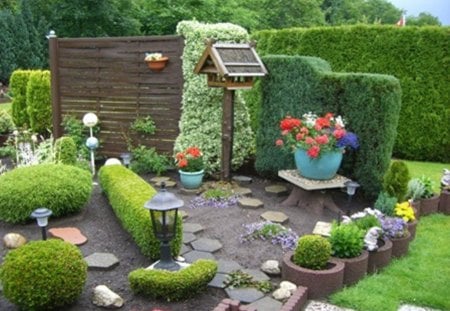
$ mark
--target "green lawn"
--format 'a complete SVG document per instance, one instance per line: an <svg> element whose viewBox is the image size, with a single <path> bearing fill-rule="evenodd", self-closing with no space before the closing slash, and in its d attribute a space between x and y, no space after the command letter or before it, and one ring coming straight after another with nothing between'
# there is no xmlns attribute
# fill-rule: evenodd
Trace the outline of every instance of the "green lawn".
<svg viewBox="0 0 450 311"><path fill-rule="evenodd" d="M410 304L444 310L450 310L449 288L450 280L450 266L449 262L450 246L447 239L450 235L450 216L445 216L441 214L435 214L421 218L418 226L416 239L411 243L408 255L400 259L392 261L389 266L382 270L379 274L368 276L354 286L345 289L331 296L331 302L337 305L361 311L382 311L397 310L401 304Z"/></svg>
<svg viewBox="0 0 450 311"><path fill-rule="evenodd" d="M450 169L450 163L445 164L445 163L426 162L408 161L404 160L410 172L411 178L419 177L423 175L430 177L434 182L434 192L439 193L440 191L440 181L442 174L444 168Z"/></svg>

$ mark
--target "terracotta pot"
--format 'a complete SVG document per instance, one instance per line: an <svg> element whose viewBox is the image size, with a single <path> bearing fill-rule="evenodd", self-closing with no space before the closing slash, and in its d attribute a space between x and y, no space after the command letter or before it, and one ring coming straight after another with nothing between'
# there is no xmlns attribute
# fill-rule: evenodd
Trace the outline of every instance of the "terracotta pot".
<svg viewBox="0 0 450 311"><path fill-rule="evenodd" d="M421 211L421 216L425 216L430 214L437 213L438 209L440 196L436 194L434 194L433 197L425 199L423 199L422 198L420 207Z"/></svg>
<svg viewBox="0 0 450 311"><path fill-rule="evenodd" d="M392 242L388 239L379 240L379 248L374 251L369 251L369 256L368 267L367 271L369 274L374 273L388 265L391 259L392 249Z"/></svg>
<svg viewBox="0 0 450 311"><path fill-rule="evenodd" d="M165 67L167 63L168 59L168 57L162 57L161 59L155 60L146 61L147 64L149 68L153 71L157 72L162 71Z"/></svg>
<svg viewBox="0 0 450 311"><path fill-rule="evenodd" d="M392 245L392 258L399 258L407 254L409 249L410 237L411 236L409 232L408 231L406 236L401 238L395 238L391 239Z"/></svg>
<svg viewBox="0 0 450 311"><path fill-rule="evenodd" d="M314 299L326 297L332 293L342 288L343 287L344 269L344 263L333 258L330 259L325 270L314 270L301 267L292 262L293 252L289 252L284 255L282 263L282 276L283 280L287 280L297 285L303 286L308 288L308 299Z"/></svg>
<svg viewBox="0 0 450 311"><path fill-rule="evenodd" d="M366 275L367 271L369 254L368 251L364 250L361 255L351 258L342 258L332 257L337 260L341 261L345 264L344 273L344 278L343 283L348 286L356 283Z"/></svg>
<svg viewBox="0 0 450 311"><path fill-rule="evenodd" d="M408 222L407 224L409 233L410 233L410 241L414 240L414 239L416 235L416 230L418 222L417 219L416 220Z"/></svg>
<svg viewBox="0 0 450 311"><path fill-rule="evenodd" d="M442 190L440 196L439 204L438 208L439 212L444 213L442 214L450 215L450 190Z"/></svg>

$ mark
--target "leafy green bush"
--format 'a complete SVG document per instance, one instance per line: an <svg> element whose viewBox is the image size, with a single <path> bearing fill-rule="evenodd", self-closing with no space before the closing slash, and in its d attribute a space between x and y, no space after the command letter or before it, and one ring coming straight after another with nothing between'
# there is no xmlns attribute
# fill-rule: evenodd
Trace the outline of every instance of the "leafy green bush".
<svg viewBox="0 0 450 311"><path fill-rule="evenodd" d="M70 165L75 165L75 164L77 160L77 150L76 145L72 137L66 136L65 136L58 138L55 142L55 157L56 163L60 163Z"/></svg>
<svg viewBox="0 0 450 311"><path fill-rule="evenodd" d="M45 207L53 211L53 216L57 217L77 212L82 209L90 197L92 189L92 181L91 176L88 172L75 167L61 164L38 164L40 165L28 166L14 169L0 176L0 219L7 222L14 223L20 223L29 220L31 212L39 207Z"/></svg>
<svg viewBox="0 0 450 311"><path fill-rule="evenodd" d="M132 123L130 128L135 131L139 133L146 134L150 135L155 133L156 127L155 123L151 117L152 116L150 116L144 117L139 117L133 122Z"/></svg>
<svg viewBox="0 0 450 311"><path fill-rule="evenodd" d="M422 175L424 176L419 177L419 180L423 187L423 193L421 198L430 198L434 195L433 186L434 183L430 177L426 176Z"/></svg>
<svg viewBox="0 0 450 311"><path fill-rule="evenodd" d="M103 166L99 171L99 181L102 188L108 198L113 210L123 226L131 235L143 254L153 259L158 259L160 256L160 242L154 235L149 213L144 207L144 204L156 194L155 190L141 178L130 170L120 165L112 165L110 166ZM174 257L178 256L181 247L182 239L182 220L179 216L177 223L176 234L174 238L171 242L171 250Z"/></svg>
<svg viewBox="0 0 450 311"><path fill-rule="evenodd" d="M329 240L331 244L332 252L333 256L341 258L351 258L359 256L362 253L364 245L364 240L365 232L360 229L359 227L352 223L348 224L333 224L331 231Z"/></svg>
<svg viewBox="0 0 450 311"><path fill-rule="evenodd" d="M386 192L392 197L396 197L398 202L402 202L404 200L407 190L408 181L410 180L410 174L407 166L405 162L401 161L394 161L386 173L384 177L383 187Z"/></svg>
<svg viewBox="0 0 450 311"><path fill-rule="evenodd" d="M405 197L407 199L411 199L414 201L416 201L423 197L425 192L425 185L421 182L419 178L413 178L408 182L407 191Z"/></svg>
<svg viewBox="0 0 450 311"><path fill-rule="evenodd" d="M298 239L298 244L295 250L293 257L293 262L298 265L305 268L316 270L324 269L331 255L331 245L329 241L325 238L321 236L317 235L305 235Z"/></svg>
<svg viewBox="0 0 450 311"><path fill-rule="evenodd" d="M190 266L178 271L171 271L155 269L151 270L141 269L135 270L130 273L128 277L131 288L134 293L143 295L155 299L163 299L169 301L177 301L189 298L199 293L206 288L207 284L213 279L217 271L217 262L210 260L201 260L194 261Z"/></svg>
<svg viewBox="0 0 450 311"><path fill-rule="evenodd" d="M387 192L383 191L381 191L378 196L377 199L374 204L374 208L380 211L384 214L388 216L393 216L394 214L394 210L397 202L398 202L396 197L390 196Z"/></svg>
<svg viewBox="0 0 450 311"><path fill-rule="evenodd" d="M158 154L155 148L148 148L142 145L139 146L131 150L132 156L132 160L130 165L130 169L134 172L139 174L148 173L155 173L158 175L160 175L166 171L169 164L169 160L166 156Z"/></svg>
<svg viewBox="0 0 450 311"><path fill-rule="evenodd" d="M52 127L52 109L51 102L50 79L50 71L46 70L36 70L31 72L27 85L26 97L27 105L27 111L29 116L30 128L35 132L42 134L46 134Z"/></svg>
<svg viewBox="0 0 450 311"><path fill-rule="evenodd" d="M11 302L15 304L22 309L33 310L40 310L61 309L62 307L72 303L79 297L83 289L87 274L87 265L79 249L70 243L55 239L51 239L46 241L33 241L7 253L0 270L0 279L2 283L4 296Z"/></svg>
<svg viewBox="0 0 450 311"><path fill-rule="evenodd" d="M5 110L0 110L0 134L5 134L10 133L14 130L15 126L13 122L12 118L9 113Z"/></svg>
<svg viewBox="0 0 450 311"><path fill-rule="evenodd" d="M15 70L12 74L10 80L10 90L13 94L12 107L12 115L14 123L19 127L22 127L29 124L29 118L27 110L27 85L30 75L32 71L28 70Z"/></svg>
<svg viewBox="0 0 450 311"><path fill-rule="evenodd" d="M369 229L373 227L377 227L381 228L381 224L377 217L373 215L366 215L366 216L359 218L355 219L354 222L357 226L358 227L366 233Z"/></svg>

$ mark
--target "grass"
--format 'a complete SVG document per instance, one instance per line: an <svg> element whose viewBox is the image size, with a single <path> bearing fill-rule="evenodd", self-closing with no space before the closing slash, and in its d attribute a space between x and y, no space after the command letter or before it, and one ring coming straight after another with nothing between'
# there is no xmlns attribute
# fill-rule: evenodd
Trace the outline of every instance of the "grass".
<svg viewBox="0 0 450 311"><path fill-rule="evenodd" d="M11 108L11 104L10 102L8 103L0 104L0 110L5 110L9 111Z"/></svg>
<svg viewBox="0 0 450 311"><path fill-rule="evenodd" d="M449 288L450 274L449 256L450 252L450 245L447 240L450 235L450 216L445 216L441 214L435 214L421 218L418 226L416 239L411 243L408 255L400 259L391 261L390 265L378 274L366 277L354 286L345 289L331 296L331 302L340 306L346 307L361 311L382 311L397 310L401 304L410 304L444 310L450 310Z"/></svg>
<svg viewBox="0 0 450 311"><path fill-rule="evenodd" d="M421 177L423 175L430 177L434 183L433 185L433 189L435 193L440 193L440 180L442 177L442 173L444 168L450 169L450 163L445 164L445 163L426 162L410 161L404 161L408 168L410 172L411 178Z"/></svg>

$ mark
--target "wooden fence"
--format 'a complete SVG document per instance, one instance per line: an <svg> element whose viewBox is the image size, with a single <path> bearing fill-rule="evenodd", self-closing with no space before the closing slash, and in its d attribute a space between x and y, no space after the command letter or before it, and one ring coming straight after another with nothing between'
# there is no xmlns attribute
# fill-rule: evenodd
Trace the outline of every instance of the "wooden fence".
<svg viewBox="0 0 450 311"><path fill-rule="evenodd" d="M52 87L53 131L54 138L64 135L61 125L64 116L73 115L81 120L86 112L95 112L99 118L101 131L98 138L101 142L100 153L107 156L116 156L127 150L126 137L130 137L135 145L140 144L150 147L155 147L157 151L171 155L174 141L179 132L178 125L181 113L181 103L183 82L181 57L184 46L182 36L163 36L161 37L127 37L105 38L64 38L50 37L49 44ZM131 123L138 117L145 117L149 115L156 123L156 133L152 135L140 135L130 130ZM160 52L169 58L167 66L162 72L152 72L144 61L146 52Z"/></svg>

